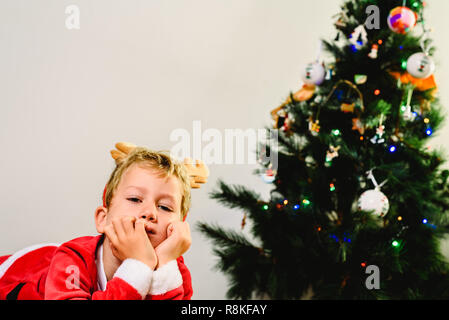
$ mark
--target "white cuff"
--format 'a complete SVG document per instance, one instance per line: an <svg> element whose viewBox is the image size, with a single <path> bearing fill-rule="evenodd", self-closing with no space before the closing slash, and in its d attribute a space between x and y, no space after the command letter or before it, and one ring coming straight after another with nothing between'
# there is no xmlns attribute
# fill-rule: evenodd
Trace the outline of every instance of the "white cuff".
<svg viewBox="0 0 449 320"><path fill-rule="evenodd" d="M148 292L152 295L160 295L177 288L181 286L183 282L181 273L180 273L176 259L171 261L167 263L158 269L153 272L153 277L150 292Z"/></svg>
<svg viewBox="0 0 449 320"><path fill-rule="evenodd" d="M142 300L147 295L150 288L152 276L154 272L151 268L144 263L138 260L132 259L125 259L116 271L113 277L117 277L123 280L135 288L142 297Z"/></svg>

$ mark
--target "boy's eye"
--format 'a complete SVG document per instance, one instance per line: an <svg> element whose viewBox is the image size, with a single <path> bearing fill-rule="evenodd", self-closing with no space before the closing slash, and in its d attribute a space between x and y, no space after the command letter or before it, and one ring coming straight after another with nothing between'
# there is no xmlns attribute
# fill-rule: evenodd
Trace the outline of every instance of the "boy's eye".
<svg viewBox="0 0 449 320"><path fill-rule="evenodd" d="M139 198L131 197L132 198L128 198L126 199L132 202L138 203L142 202Z"/></svg>
<svg viewBox="0 0 449 320"><path fill-rule="evenodd" d="M165 211L171 212L174 211L170 208L163 205L159 205L159 207L163 209Z"/></svg>

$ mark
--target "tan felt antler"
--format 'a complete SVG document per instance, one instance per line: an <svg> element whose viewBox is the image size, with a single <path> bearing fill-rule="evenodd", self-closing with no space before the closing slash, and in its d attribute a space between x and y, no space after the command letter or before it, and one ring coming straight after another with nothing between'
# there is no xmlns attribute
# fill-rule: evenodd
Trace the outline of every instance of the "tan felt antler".
<svg viewBox="0 0 449 320"><path fill-rule="evenodd" d="M190 178L190 182L191 188L200 188L200 184L206 183L209 175L209 169L201 160L197 160L195 164L191 158L185 158L183 164L185 165L188 174ZM112 157L117 164L131 152L137 146L131 143L123 142L118 142L115 146L117 150L111 150L110 152Z"/></svg>
<svg viewBox="0 0 449 320"><path fill-rule="evenodd" d="M191 181L190 182L192 188L200 188L200 184L203 184L207 182L207 179L209 175L209 170L207 166L200 160L197 160L195 164L192 159L188 158L185 158L183 162L186 168Z"/></svg>

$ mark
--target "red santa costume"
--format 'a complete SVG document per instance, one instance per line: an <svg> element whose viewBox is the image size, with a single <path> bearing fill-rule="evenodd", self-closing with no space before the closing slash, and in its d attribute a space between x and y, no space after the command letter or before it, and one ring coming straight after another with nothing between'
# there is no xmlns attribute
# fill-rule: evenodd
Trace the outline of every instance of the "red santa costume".
<svg viewBox="0 0 449 320"><path fill-rule="evenodd" d="M71 240L61 245L55 244L36 245L20 250L12 255L0 257L0 299L25 300L43 299L58 300L72 299L91 300L149 300L190 299L192 295L192 289L190 272L185 265L182 257L171 261L154 271L145 264L137 260L131 259L124 260L115 273L112 279L107 281L102 262L103 243L104 235L82 237Z"/></svg>

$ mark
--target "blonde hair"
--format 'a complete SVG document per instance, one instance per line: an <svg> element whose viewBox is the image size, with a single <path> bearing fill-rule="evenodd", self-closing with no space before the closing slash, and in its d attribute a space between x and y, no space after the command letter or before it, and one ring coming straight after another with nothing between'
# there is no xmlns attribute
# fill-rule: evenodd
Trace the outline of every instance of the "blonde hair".
<svg viewBox="0 0 449 320"><path fill-rule="evenodd" d="M108 181L105 192L105 204L108 209L111 204L112 199L125 171L132 165L136 164L148 166L149 168L158 170L163 177L176 176L181 184L182 195L181 204L181 218L184 219L190 209L191 199L191 190L190 181L185 166L170 157L169 153L164 151L153 151L144 147L136 147L125 157L119 160Z"/></svg>

